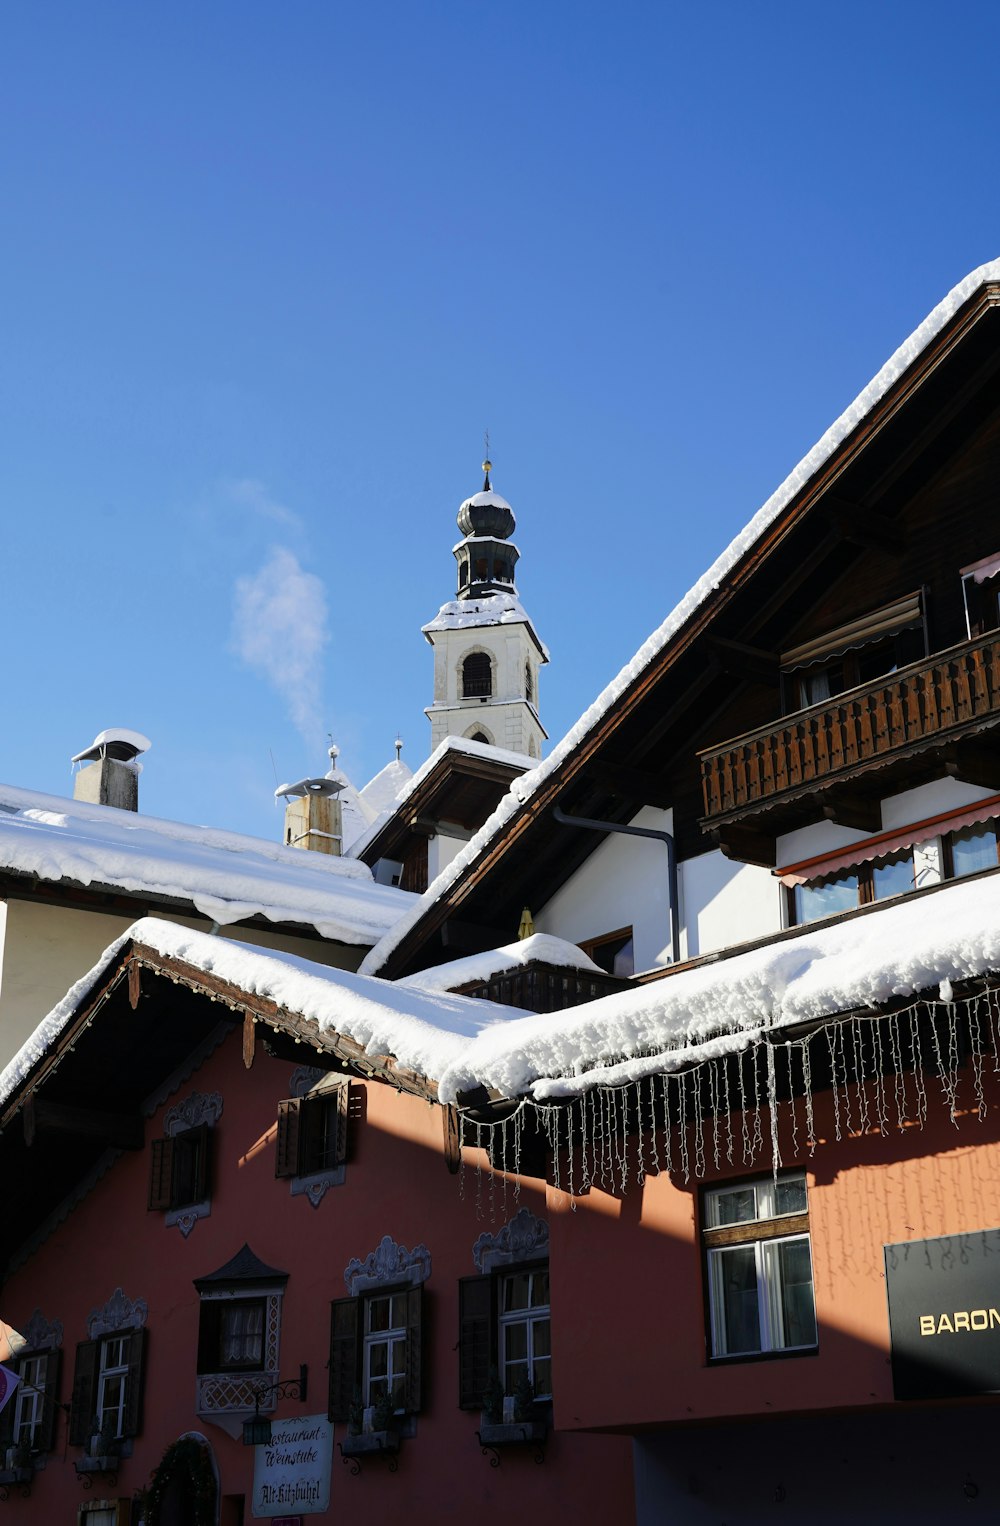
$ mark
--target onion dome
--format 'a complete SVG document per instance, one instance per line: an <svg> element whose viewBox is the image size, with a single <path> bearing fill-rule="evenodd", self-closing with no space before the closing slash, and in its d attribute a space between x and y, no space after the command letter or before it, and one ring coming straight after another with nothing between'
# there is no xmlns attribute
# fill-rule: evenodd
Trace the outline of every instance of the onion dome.
<svg viewBox="0 0 1000 1526"><path fill-rule="evenodd" d="M487 537L504 540L513 534L515 527L515 518L509 503L492 489L490 478L492 463L487 459L482 463L485 476L483 490L467 499L460 506L457 518L458 527L464 536Z"/></svg>

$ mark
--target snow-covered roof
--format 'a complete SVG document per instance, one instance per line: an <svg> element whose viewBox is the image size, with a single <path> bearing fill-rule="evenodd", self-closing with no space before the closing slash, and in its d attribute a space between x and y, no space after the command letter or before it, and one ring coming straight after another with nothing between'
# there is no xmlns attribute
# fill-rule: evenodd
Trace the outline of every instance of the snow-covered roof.
<svg viewBox="0 0 1000 1526"><path fill-rule="evenodd" d="M535 766L535 761L526 755L467 738L449 735L445 738L418 769L407 777L395 798L374 817L364 832L352 842L348 851L351 856L359 857L374 838L439 765L446 753L455 752L474 757L479 757L515 767L525 771ZM370 786L366 786L360 798L367 804L367 792ZM372 785L382 776L377 775Z"/></svg>
<svg viewBox="0 0 1000 1526"><path fill-rule="evenodd" d="M901 345L686 594L538 767L514 781L495 811L379 945L368 953L361 969L376 974L409 931L470 866L538 789L554 775L714 591L784 510L943 329L963 305L982 285L1000 280L1000 259L976 268L953 288ZM439 624L446 611L462 609L461 603L445 605L437 619L423 630L447 628Z"/></svg>
<svg viewBox="0 0 1000 1526"><path fill-rule="evenodd" d="M361 790L360 797L373 818L384 811L392 809L399 796L413 776L413 772L401 758L396 758L384 766Z"/></svg>
<svg viewBox="0 0 1000 1526"><path fill-rule="evenodd" d="M392 1055L400 1066L436 1081L442 1103L483 1086L509 1098L528 1095L539 1102L678 1070L750 1046L764 1034L931 991L951 999L951 984L1000 970L1000 872L871 907L833 925L813 924L789 937L570 1009L542 1015L524 1014L496 1004L357 975L147 917L135 924L69 992L0 1075L0 1104L37 1062L130 938L152 947L354 1040L372 1057Z"/></svg>
<svg viewBox="0 0 1000 1526"><path fill-rule="evenodd" d="M466 507L479 507L484 506L501 508L513 512L510 505L501 495L491 489L481 491L464 500L460 506L459 512Z"/></svg>
<svg viewBox="0 0 1000 1526"><path fill-rule="evenodd" d="M436 617L421 627L423 634L444 630L478 628L495 625L520 623L528 625L545 661L549 660L549 651L538 637L531 619L515 592L501 591L478 598L452 600L442 605Z"/></svg>
<svg viewBox="0 0 1000 1526"><path fill-rule="evenodd" d="M370 944L383 935L415 898L409 893L374 883L368 867L356 861L307 851L227 831L166 821L113 808L0 785L0 869L52 883L65 882L187 902L199 913L224 926L259 915L272 922L310 926L325 937L353 944Z"/></svg>
<svg viewBox="0 0 1000 1526"><path fill-rule="evenodd" d="M495 949L461 958L420 971L395 982L399 986L428 991L453 991L461 986L475 982L484 982L496 975L536 961L563 968L570 968L603 976L606 972L576 945L553 935L537 933L527 938Z"/></svg>
<svg viewBox="0 0 1000 1526"><path fill-rule="evenodd" d="M466 997L427 993L352 974L292 955L189 929L153 916L140 919L106 949L95 965L52 1010L0 1074L0 1108L62 1032L73 1015L113 967L121 950L131 941L225 981L252 997L261 997L360 1044L373 1056L394 1055L403 1068L431 1078L446 1074L456 1058L482 1028L509 1020L513 1009Z"/></svg>

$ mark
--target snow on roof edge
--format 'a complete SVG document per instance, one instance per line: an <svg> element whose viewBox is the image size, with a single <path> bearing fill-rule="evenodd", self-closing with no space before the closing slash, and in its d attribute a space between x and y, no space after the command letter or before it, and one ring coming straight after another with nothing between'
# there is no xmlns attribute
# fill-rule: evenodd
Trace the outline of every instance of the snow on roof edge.
<svg viewBox="0 0 1000 1526"><path fill-rule="evenodd" d="M412 928L478 857L499 831L594 729L614 703L638 677L793 498L800 491L980 286L1000 278L999 258L978 266L956 285L904 341L703 574L537 768L513 783L507 795L467 845L442 871L420 898L367 954L359 970L376 975Z"/></svg>

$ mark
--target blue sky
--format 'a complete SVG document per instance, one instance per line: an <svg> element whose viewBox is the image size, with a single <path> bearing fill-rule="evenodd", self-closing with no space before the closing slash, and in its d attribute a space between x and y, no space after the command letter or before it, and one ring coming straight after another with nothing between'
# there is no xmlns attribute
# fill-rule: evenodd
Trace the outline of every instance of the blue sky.
<svg viewBox="0 0 1000 1526"><path fill-rule="evenodd" d="M109 724L139 728L154 740L140 790L144 811L276 836L273 763L282 780L323 770L328 730L358 785L391 758L397 728L412 767L428 754L432 656L418 629L453 592L457 504L479 486L483 428L490 428L495 484L518 514L519 590L553 656L541 687L542 716L554 743L925 313L971 268L1000 254L996 158L1000 113L987 5L595 4L589 0L492 3L175 3L0 5L0 502L3 518L4 699L0 778L66 795L70 757Z"/></svg>

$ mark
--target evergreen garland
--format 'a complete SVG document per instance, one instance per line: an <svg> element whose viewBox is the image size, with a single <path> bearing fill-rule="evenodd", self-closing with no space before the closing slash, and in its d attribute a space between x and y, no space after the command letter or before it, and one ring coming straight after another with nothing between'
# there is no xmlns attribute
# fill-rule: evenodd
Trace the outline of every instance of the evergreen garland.
<svg viewBox="0 0 1000 1526"><path fill-rule="evenodd" d="M217 1488L207 1446L192 1437L184 1437L171 1444L166 1450L150 1481L145 1500L145 1526L159 1526L163 1501L172 1482L177 1481L184 1493L184 1503L189 1512L189 1526L214 1526Z"/></svg>

